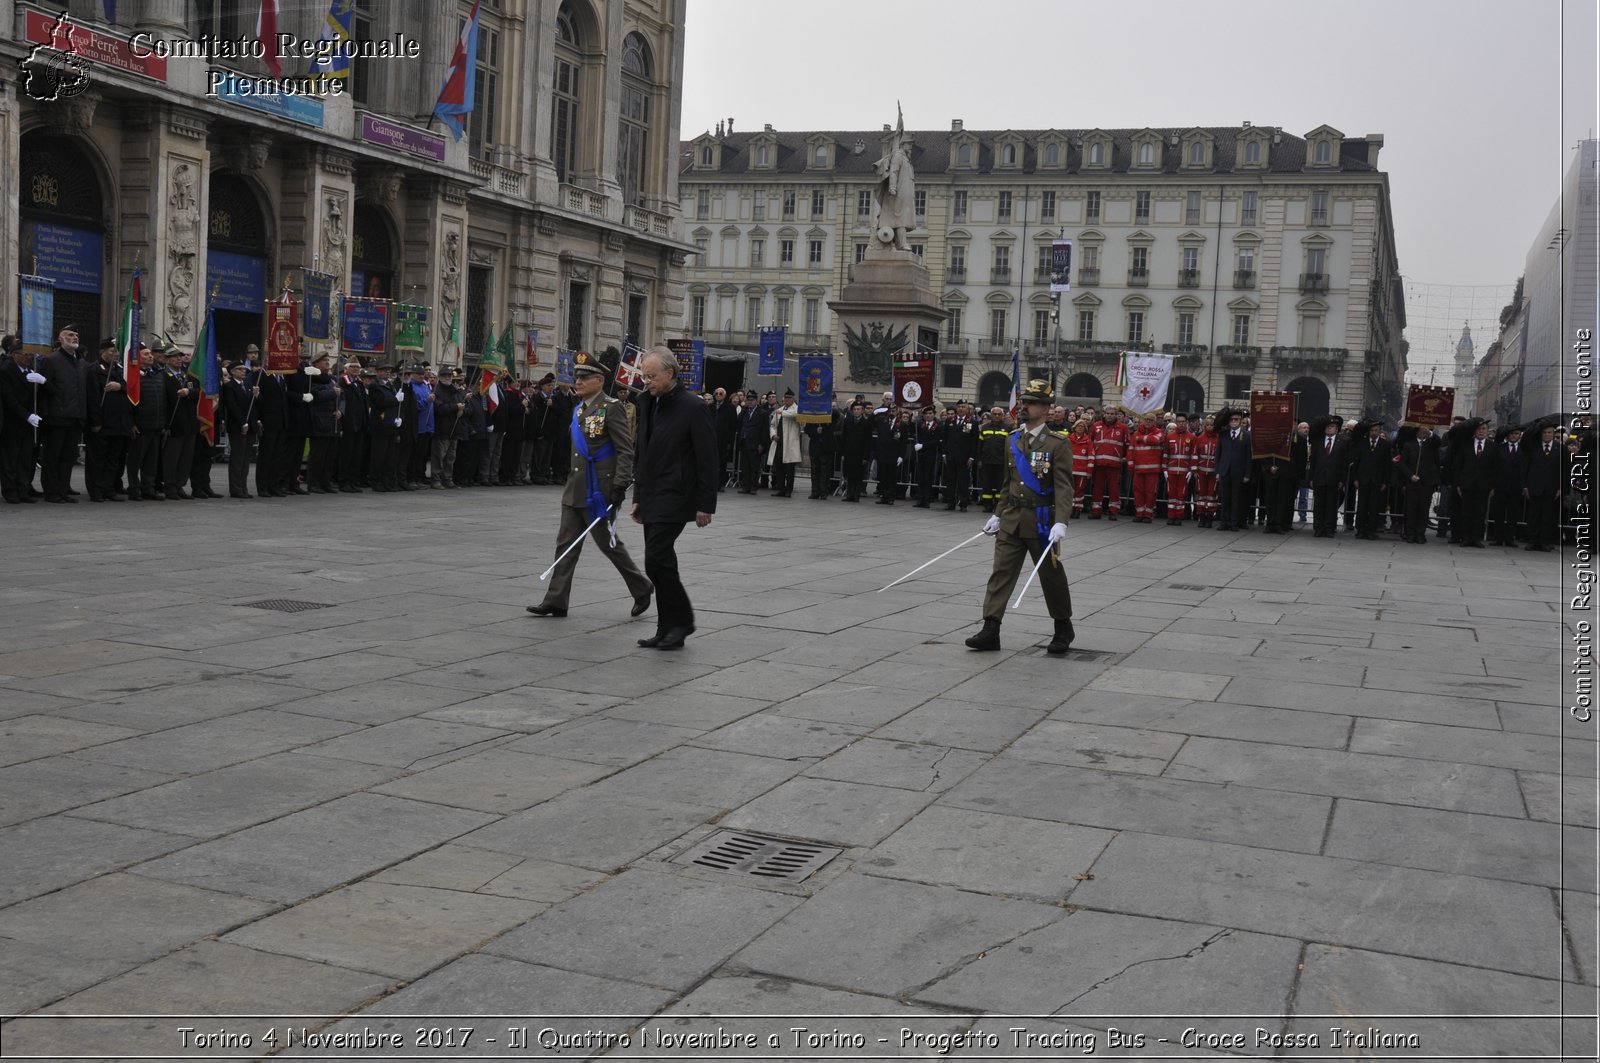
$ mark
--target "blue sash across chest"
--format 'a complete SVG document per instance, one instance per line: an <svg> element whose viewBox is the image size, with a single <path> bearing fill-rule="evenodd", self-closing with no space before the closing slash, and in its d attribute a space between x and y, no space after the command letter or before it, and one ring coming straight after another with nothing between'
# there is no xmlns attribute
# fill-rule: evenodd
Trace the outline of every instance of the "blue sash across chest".
<svg viewBox="0 0 1600 1063"><path fill-rule="evenodd" d="M600 485L597 469L597 463L613 458L615 454L615 446L608 438L604 444L591 450L588 439L584 433L581 421L583 407L581 403L574 411L570 429L574 451L585 459L586 479L586 510L590 520L596 520L608 510L610 504Z"/></svg>
<svg viewBox="0 0 1600 1063"><path fill-rule="evenodd" d="M1041 541L1048 539L1054 516L1054 489L1053 474L1048 486L1041 483L1020 443L1023 432L1019 430L1009 435L1013 463L1021 483L1037 496L1048 500L1046 504L1035 507L1036 529Z"/></svg>

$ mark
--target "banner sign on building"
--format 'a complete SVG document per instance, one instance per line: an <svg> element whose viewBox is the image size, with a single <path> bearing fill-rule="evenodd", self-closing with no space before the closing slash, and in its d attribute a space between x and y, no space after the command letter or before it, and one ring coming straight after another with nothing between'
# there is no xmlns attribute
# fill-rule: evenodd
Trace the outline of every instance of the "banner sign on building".
<svg viewBox="0 0 1600 1063"><path fill-rule="evenodd" d="M556 384L571 385L575 383L574 371L575 363L575 351L558 347L553 370Z"/></svg>
<svg viewBox="0 0 1600 1063"><path fill-rule="evenodd" d="M212 304L215 309L257 314L266 292L266 261L265 257L214 250L207 251L207 289L215 292Z"/></svg>
<svg viewBox="0 0 1600 1063"><path fill-rule="evenodd" d="M1073 245L1071 240L1054 240L1051 246L1050 273L1050 292L1061 293L1070 291L1070 281Z"/></svg>
<svg viewBox="0 0 1600 1063"><path fill-rule="evenodd" d="M834 395L833 374L833 355L829 353L799 356L799 392L797 401L798 413L796 419L802 423L828 424L832 420Z"/></svg>
<svg viewBox="0 0 1600 1063"><path fill-rule="evenodd" d="M361 117L359 136L362 141L390 148L408 154L442 163L446 157L446 140L442 137L364 113Z"/></svg>
<svg viewBox="0 0 1600 1063"><path fill-rule="evenodd" d="M782 375L784 366L786 331L783 326L760 328L759 339L758 375Z"/></svg>
<svg viewBox="0 0 1600 1063"><path fill-rule="evenodd" d="M425 337L430 307L412 304L398 303L396 307L396 317L397 327L394 348L397 353L420 354L425 350Z"/></svg>
<svg viewBox="0 0 1600 1063"><path fill-rule="evenodd" d="M1124 386L1120 405L1130 413L1139 414L1158 412L1164 408L1171 379L1173 356L1128 351L1123 353L1118 378Z"/></svg>
<svg viewBox="0 0 1600 1063"><path fill-rule="evenodd" d="M1420 385L1410 385L1403 424L1409 426L1436 428L1446 428L1450 425L1454 412L1454 387Z"/></svg>
<svg viewBox="0 0 1600 1063"><path fill-rule="evenodd" d="M163 82L167 80L167 58L157 54L149 34L139 34L140 44L135 48L131 42L115 36L73 24L62 14L50 14L28 9L25 14L25 35L28 42L75 55L86 61Z"/></svg>
<svg viewBox="0 0 1600 1063"><path fill-rule="evenodd" d="M1251 391L1249 396L1250 430L1252 446L1252 458L1278 458L1288 460L1296 423L1297 396L1293 392Z"/></svg>
<svg viewBox="0 0 1600 1063"><path fill-rule="evenodd" d="M348 352L364 354L382 354L386 349L388 337L388 315L391 304L388 300L359 298L347 296L343 301L342 332L342 349Z"/></svg>
<svg viewBox="0 0 1600 1063"><path fill-rule="evenodd" d="M305 269L303 273L304 299L304 336L308 339L325 340L329 338L330 313L333 284L333 275Z"/></svg>
<svg viewBox="0 0 1600 1063"><path fill-rule="evenodd" d="M673 353L677 359L679 367L679 378L687 390L698 393L702 390L704 378L704 340L682 338L666 340L666 345Z"/></svg>
<svg viewBox="0 0 1600 1063"><path fill-rule="evenodd" d="M19 278L21 299L21 322L20 337L27 350L36 355L49 353L53 345L54 292L49 279L41 276L24 275Z"/></svg>
<svg viewBox="0 0 1600 1063"><path fill-rule="evenodd" d="M893 382L893 392L896 404L903 407L918 408L933 404L933 391L934 360L931 355L912 360L894 362L892 374Z"/></svg>
<svg viewBox="0 0 1600 1063"><path fill-rule="evenodd" d="M300 363L301 339L299 329L299 304L287 299L266 302L267 324L267 343L264 367L269 373L292 373L298 370Z"/></svg>
<svg viewBox="0 0 1600 1063"><path fill-rule="evenodd" d="M261 80L218 68L212 68L207 71L207 95L221 101L255 110L316 128L322 128L324 124L324 108L321 101L298 94L275 91L262 91Z"/></svg>
<svg viewBox="0 0 1600 1063"><path fill-rule="evenodd" d="M98 293L102 291L103 237L100 233L71 226L35 221L25 221L22 230L21 265L36 275L50 279L52 287L59 290Z"/></svg>

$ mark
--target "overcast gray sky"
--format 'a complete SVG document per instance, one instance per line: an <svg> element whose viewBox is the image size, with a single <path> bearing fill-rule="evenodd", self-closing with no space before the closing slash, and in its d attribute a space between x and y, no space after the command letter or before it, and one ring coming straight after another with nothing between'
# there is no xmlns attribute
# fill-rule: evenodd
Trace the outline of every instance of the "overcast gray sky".
<svg viewBox="0 0 1600 1063"><path fill-rule="evenodd" d="M1385 134L1380 166L1389 173L1400 267L1407 280L1414 364L1438 359L1442 340L1432 329L1464 315L1490 330L1557 195L1575 143L1600 125L1596 118L1596 7L1593 0L1344 0L1329 5L1287 0L1150 0L1130 5L1044 0L688 0L682 134L690 138L732 115L736 129L871 129L894 120L895 99L902 101L908 128L945 128L957 116L976 129L1273 125L1300 135L1326 122L1348 135Z"/></svg>

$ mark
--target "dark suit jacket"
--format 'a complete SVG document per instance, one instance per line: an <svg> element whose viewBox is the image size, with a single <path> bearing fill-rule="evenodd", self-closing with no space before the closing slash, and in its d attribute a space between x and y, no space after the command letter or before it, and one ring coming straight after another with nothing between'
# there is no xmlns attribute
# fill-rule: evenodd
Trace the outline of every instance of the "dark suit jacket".
<svg viewBox="0 0 1600 1063"><path fill-rule="evenodd" d="M1509 441L1497 445L1494 461L1494 488L1498 494L1520 497L1526 481L1530 451L1537 449L1540 444L1534 443L1531 448L1525 438L1518 443L1514 456Z"/></svg>
<svg viewBox="0 0 1600 1063"><path fill-rule="evenodd" d="M1454 483L1459 489L1487 491L1494 486L1494 469L1496 445L1493 440L1484 440L1482 454L1477 453L1477 440L1469 439L1461 447L1455 463Z"/></svg>
<svg viewBox="0 0 1600 1063"><path fill-rule="evenodd" d="M1392 454L1390 441L1380 436L1376 439L1364 438L1352 441L1352 460L1356 482L1363 485L1388 483L1392 472Z"/></svg>
<svg viewBox="0 0 1600 1063"><path fill-rule="evenodd" d="M1441 442L1438 436L1431 436L1420 444L1416 438L1409 439L1402 445L1399 466L1401 486L1409 486L1413 475L1418 476L1421 484L1428 487L1438 486L1440 479L1439 457Z"/></svg>
<svg viewBox="0 0 1600 1063"><path fill-rule="evenodd" d="M125 389L109 392L104 389L108 382L123 383L123 375L120 361L109 366L97 360L84 365L83 376L86 399L86 425L103 437L132 437L134 425L133 405L128 400Z"/></svg>
<svg viewBox="0 0 1600 1063"><path fill-rule="evenodd" d="M659 397L646 395L641 399L636 443L634 499L644 523L687 523L694 520L697 512L715 513L721 465L710 412L699 396L688 392L677 382L672 389Z"/></svg>
<svg viewBox="0 0 1600 1063"><path fill-rule="evenodd" d="M222 384L220 394L223 420L226 432L231 435L241 433L248 422L254 430L258 430L259 423L256 413L259 403L252 404L251 388L230 379Z"/></svg>
<svg viewBox="0 0 1600 1063"><path fill-rule="evenodd" d="M1251 453L1251 434L1249 430L1242 430L1237 440L1232 437L1231 429L1225 429L1219 437L1216 461L1216 470L1219 477L1247 480L1250 476L1252 460Z"/></svg>
<svg viewBox="0 0 1600 1063"><path fill-rule="evenodd" d="M34 431L26 420L33 411L33 386L25 380L25 370L12 360L6 359L0 365L0 438L13 439L31 439Z"/></svg>
<svg viewBox="0 0 1600 1063"><path fill-rule="evenodd" d="M1536 441L1529 450L1525 467L1525 485L1531 498L1553 497L1562 493L1566 474L1567 453L1564 444L1558 439L1551 443L1551 453L1548 458L1544 455L1542 443Z"/></svg>
<svg viewBox="0 0 1600 1063"><path fill-rule="evenodd" d="M847 460L862 461L870 454L873 436L873 420L864 415L857 419L847 415L839 427L842 455Z"/></svg>

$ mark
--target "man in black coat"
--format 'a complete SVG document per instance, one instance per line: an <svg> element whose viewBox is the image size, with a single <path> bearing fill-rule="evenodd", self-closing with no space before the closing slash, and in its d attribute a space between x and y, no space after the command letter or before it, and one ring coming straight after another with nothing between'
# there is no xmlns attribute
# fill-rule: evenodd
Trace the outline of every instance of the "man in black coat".
<svg viewBox="0 0 1600 1063"><path fill-rule="evenodd" d="M198 409L199 394L197 385L187 374L188 355L176 346L169 346L162 352L166 365L162 383L167 420L162 451L163 494L167 500L189 499L194 497L183 488L191 473L196 436L199 432Z"/></svg>
<svg viewBox="0 0 1600 1063"><path fill-rule="evenodd" d="M436 489L452 489L456 487L454 476L456 458L459 447L456 429L466 408L466 393L457 383L456 371L450 367L442 367L433 391L434 427L431 462L432 466L431 488Z"/></svg>
<svg viewBox="0 0 1600 1063"><path fill-rule="evenodd" d="M834 487L832 469L838 430L841 420L838 409L832 409L828 422L807 423L803 430L807 443L811 472L811 499L826 500L831 497Z"/></svg>
<svg viewBox="0 0 1600 1063"><path fill-rule="evenodd" d="M734 448L739 428L739 417L737 409L729 400L726 390L720 387L714 390L711 408L713 423L717 433L719 458L722 464L724 484L733 459Z"/></svg>
<svg viewBox="0 0 1600 1063"><path fill-rule="evenodd" d="M1527 456L1524 490L1526 504L1529 544L1526 550L1544 552L1551 551L1550 541L1557 536L1556 524L1563 492L1567 479L1567 450L1556 437L1556 426L1547 425L1542 428L1539 441Z"/></svg>
<svg viewBox="0 0 1600 1063"><path fill-rule="evenodd" d="M1349 441L1342 432L1342 418L1331 417L1321 422L1321 434L1310 447L1310 479L1313 491L1313 525L1314 537L1332 537L1336 532L1340 501L1349 459Z"/></svg>
<svg viewBox="0 0 1600 1063"><path fill-rule="evenodd" d="M1392 456L1389 441L1382 436L1382 423L1372 422L1364 425L1365 431L1358 430L1353 445L1354 478L1358 488L1358 508L1356 526L1357 539L1375 540L1380 507L1391 474Z"/></svg>
<svg viewBox="0 0 1600 1063"><path fill-rule="evenodd" d="M665 650L678 649L695 629L693 607L681 581L674 544L689 521L702 528L711 524L716 507L720 469L715 430L708 408L699 397L685 390L676 378L678 360L667 348L656 345L639 358L649 395L640 403L634 471L634 501L631 518L645 527L645 573L655 587L659 627L654 637L639 640L639 645Z"/></svg>
<svg viewBox="0 0 1600 1063"><path fill-rule="evenodd" d="M6 336L4 342L6 358L0 361L0 497L8 504L36 503L32 485L36 428L43 420L34 412L36 384L29 376L42 377L33 370L34 357L16 336Z"/></svg>
<svg viewBox="0 0 1600 1063"><path fill-rule="evenodd" d="M161 459L168 414L165 389L166 374L155 352L147 343L141 342L139 350L140 401L133 411L134 426L126 461L128 499L132 501L147 500L164 500L161 481Z"/></svg>
<svg viewBox="0 0 1600 1063"><path fill-rule="evenodd" d="M1455 490L1460 503L1459 523L1462 546L1483 548L1488 500L1494 481L1495 443L1488 438L1489 432L1487 421L1475 420L1471 438L1455 448L1456 453L1453 461Z"/></svg>
<svg viewBox="0 0 1600 1063"><path fill-rule="evenodd" d="M1245 500L1251 483L1252 464L1250 431L1242 427L1243 415L1236 411L1224 411L1228 413L1226 426L1219 426L1216 465L1218 480L1220 519L1217 530L1240 531L1244 515Z"/></svg>
<svg viewBox="0 0 1600 1063"><path fill-rule="evenodd" d="M258 436L257 443L255 484L257 497L286 497L288 493L289 463L289 445L287 435L287 420L288 394L283 377L258 367L246 375L255 399L254 417L256 424L254 431Z"/></svg>
<svg viewBox="0 0 1600 1063"><path fill-rule="evenodd" d="M311 381L316 377L309 371L315 368L308 362L304 362L297 371L285 378L286 401L285 406L285 450L281 484L286 493L309 494L309 485L300 481L302 462L306 454L312 427L311 409L313 401Z"/></svg>
<svg viewBox="0 0 1600 1063"><path fill-rule="evenodd" d="M970 496L971 470L975 462L979 438L979 427L970 405L964 402L956 404L954 415L944 427L941 448L944 465L944 477L945 509L965 512L969 504Z"/></svg>
<svg viewBox="0 0 1600 1063"><path fill-rule="evenodd" d="M757 401L752 391L747 397L746 405L740 410L738 427L741 467L740 493L756 494L758 481L770 443L771 411L766 401Z"/></svg>
<svg viewBox="0 0 1600 1063"><path fill-rule="evenodd" d="M878 505L893 505L898 490L899 470L903 463L904 433L899 407L889 406L874 414L873 423L873 455L876 466Z"/></svg>
<svg viewBox="0 0 1600 1063"><path fill-rule="evenodd" d="M849 415L840 426L840 445L845 483L845 502L858 502L865 489L866 465L871 456L873 436L873 421L867 416L865 403L859 399L851 404Z"/></svg>
<svg viewBox="0 0 1600 1063"><path fill-rule="evenodd" d="M41 483L46 502L76 502L77 491L71 488L71 477L86 418L86 402L83 384L79 334L75 325L67 325L58 335L57 345L50 355L38 360L35 371L46 379L40 390L40 407L38 412L42 417Z"/></svg>
<svg viewBox="0 0 1600 1063"><path fill-rule="evenodd" d="M310 447L306 468L307 493L335 493L336 464L342 395L338 380L331 373L331 357L324 352L313 360L314 374L307 374L310 403L301 402L308 409Z"/></svg>
<svg viewBox="0 0 1600 1063"><path fill-rule="evenodd" d="M945 427L940 423L937 412L932 405L924 408L915 430L914 452L917 494L916 508L931 508L931 503L936 494L937 471L940 458L940 447Z"/></svg>
<svg viewBox="0 0 1600 1063"><path fill-rule="evenodd" d="M361 493L366 476L367 461L371 438L372 424L367 389L374 376L372 369L363 369L357 361L351 359L338 381L340 418L337 448L337 487L343 493Z"/></svg>
<svg viewBox="0 0 1600 1063"><path fill-rule="evenodd" d="M400 491L403 469L399 444L403 418L401 410L403 399L393 375L393 367L380 364L375 370L374 379L366 382L367 404L372 424L370 436L371 440L367 478L374 491L384 493Z"/></svg>
<svg viewBox="0 0 1600 1063"><path fill-rule="evenodd" d="M247 379L248 371L244 362L236 362L230 368L229 379L222 384L220 391L220 422L226 431L229 447L228 477L230 498L243 499L253 497L248 489L249 467L253 443L259 436L259 422L256 417L256 399L259 391Z"/></svg>
<svg viewBox="0 0 1600 1063"><path fill-rule="evenodd" d="M1409 543L1418 544L1425 543L1428 505L1440 481L1440 438L1432 433L1431 429L1401 429L1400 459L1398 466L1401 487L1404 495L1404 539Z"/></svg>
<svg viewBox="0 0 1600 1063"><path fill-rule="evenodd" d="M1490 504L1490 517L1492 521L1491 542L1503 547L1514 547L1518 525L1522 522L1527 496L1526 491L1527 463L1530 455L1522 445L1522 428L1513 425L1504 432L1494 457L1494 486Z"/></svg>
<svg viewBox="0 0 1600 1063"><path fill-rule="evenodd" d="M86 399L86 449L85 476L90 502L120 501L128 497L120 488L134 426L133 408L125 392L117 340L109 337L101 342L99 360L84 365L84 387Z"/></svg>
<svg viewBox="0 0 1600 1063"><path fill-rule="evenodd" d="M570 427L576 405L570 385L559 385L554 388L549 397L549 411L545 424L546 438L550 445L550 470L552 483L565 485L570 465L572 447Z"/></svg>

